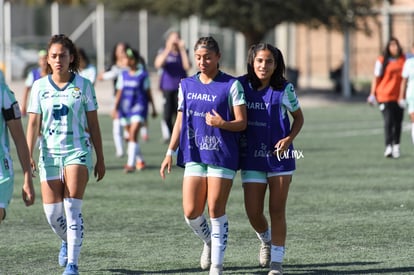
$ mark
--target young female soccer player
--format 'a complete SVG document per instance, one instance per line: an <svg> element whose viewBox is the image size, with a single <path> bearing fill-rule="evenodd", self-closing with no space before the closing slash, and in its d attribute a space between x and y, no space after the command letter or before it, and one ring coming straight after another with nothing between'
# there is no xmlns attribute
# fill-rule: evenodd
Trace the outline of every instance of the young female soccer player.
<svg viewBox="0 0 414 275"><path fill-rule="evenodd" d="M401 46L399 40L395 38L391 38L385 47L383 55L378 57L375 64L374 73L374 78L372 79L370 96L367 99L368 103L373 104L374 102L378 103L379 108L382 113L384 124L385 146L384 156L388 158L394 158L396 159L400 157L400 142L404 109L399 104L401 84L403 79L402 74L404 64L406 59Z"/></svg>
<svg viewBox="0 0 414 275"><path fill-rule="evenodd" d="M47 75L47 54L46 50L40 50L38 53L38 67L31 70L27 75L25 82L25 90L23 96L21 107L22 116L26 116L27 114L27 108L30 91L33 84L36 80L46 75Z"/></svg>
<svg viewBox="0 0 414 275"><path fill-rule="evenodd" d="M20 109L13 92L8 87L5 82L0 82L0 105L1 109L0 120L0 155L2 156L0 164L0 224L6 216L6 210L13 195L14 183L14 175L13 164L10 151L8 131L10 133L15 145L18 156L24 175L24 179L22 189L22 196L24 203L28 206L33 205L35 198L35 194L32 179L32 173L30 165L30 160L29 153L22 126Z"/></svg>
<svg viewBox="0 0 414 275"><path fill-rule="evenodd" d="M115 100L115 107L113 111L113 119L119 119L121 124L128 131L128 159L124 169L125 173L134 172L136 168L140 170L145 169L145 163L139 147L138 138L138 134L141 128L145 123L147 119L148 109L148 105L151 104L152 116L155 117L156 115L155 105L152 99L150 87L150 80L147 72L142 66L138 66L140 57L137 51L129 48L126 51L128 58L128 63L129 69L122 72L119 76L117 82L117 92Z"/></svg>
<svg viewBox="0 0 414 275"><path fill-rule="evenodd" d="M124 42L119 42L114 45L112 52L111 59L111 65L106 71L101 73L97 76L97 80L112 80L114 89L114 97L116 94L116 81L120 73L124 70L128 70L128 64L127 66L128 59L126 55L126 49L130 47L128 43ZM124 156L124 134L123 129L118 118L113 119L112 130L113 139L115 148L115 152L116 156L120 158Z"/></svg>
<svg viewBox="0 0 414 275"><path fill-rule="evenodd" d="M224 254L226 247L229 227L226 212L226 205L234 177L238 168L238 152L239 132L246 128L246 107L242 88L239 82L233 77L219 70L220 51L217 42L211 37L202 37L196 43L194 48L195 62L199 70L196 74L181 81L179 92L178 114L173 130L167 153L161 165L160 172L161 177L165 178L165 169L170 173L172 162L172 153L178 149L177 164L185 167L183 182L183 207L185 219L196 235L203 240L204 246L200 261L202 270L210 267L210 274L222 274ZM207 202L211 225L211 229L203 213Z"/></svg>
<svg viewBox="0 0 414 275"><path fill-rule="evenodd" d="M27 133L27 139L30 155L33 159L36 140L40 131L41 136L39 164L38 165L41 184L41 190L45 215L52 229L62 240L61 248L58 259L61 266L66 266L65 275L78 274L78 261L83 239L83 224L82 209L83 197L92 167L92 152L95 151L96 159L94 174L98 181L104 177L105 169L100 128L97 113L97 103L94 89L91 82L77 74L79 67L79 59L76 47L66 35L53 35L49 41L47 51L48 75L36 81L33 85L31 92L28 110L29 115ZM32 158L32 169L36 169L36 164Z"/></svg>
<svg viewBox="0 0 414 275"><path fill-rule="evenodd" d="M187 77L187 72L191 67L184 41L180 37L179 33L176 31L169 32L165 42L165 47L159 50L154 62L154 66L161 71L160 80L160 88L163 94L163 112L163 119L161 122L161 128L164 142L168 143L170 138L177 111L178 88L181 79Z"/></svg>
<svg viewBox="0 0 414 275"><path fill-rule="evenodd" d="M282 54L277 48L265 43L261 43L251 46L248 54L247 75L239 78L245 91L247 109L248 125L241 138L241 173L244 190L245 208L250 222L261 242L259 257L260 266L268 266L271 261L271 269L268 275L282 274L282 264L284 255L286 234L286 225L285 210L289 187L295 167L295 156L292 143L302 127L304 120L293 85L284 79L285 66ZM268 186L270 194L269 203L269 209L271 224L271 231L263 211L265 194ZM289 113L293 118L293 122L290 126Z"/></svg>

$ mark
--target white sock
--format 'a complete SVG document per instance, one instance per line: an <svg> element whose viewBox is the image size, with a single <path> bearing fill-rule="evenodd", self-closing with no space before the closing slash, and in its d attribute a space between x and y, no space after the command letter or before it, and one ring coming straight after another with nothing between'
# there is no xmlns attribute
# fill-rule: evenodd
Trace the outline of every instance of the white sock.
<svg viewBox="0 0 414 275"><path fill-rule="evenodd" d="M283 261L284 256L285 248L284 246L278 246L272 245L271 248L271 262L275 262L282 263Z"/></svg>
<svg viewBox="0 0 414 275"><path fill-rule="evenodd" d="M136 160L138 161L142 161L143 163L144 159L141 152L140 145L137 141L136 146L136 150L135 152L136 156Z"/></svg>
<svg viewBox="0 0 414 275"><path fill-rule="evenodd" d="M136 157L137 143L133 142L128 142L128 156L127 165L131 167L135 167L136 161Z"/></svg>
<svg viewBox="0 0 414 275"><path fill-rule="evenodd" d="M72 263L77 265L80 253L83 240L84 229L82 213L81 212L82 204L82 200L73 198L64 198L64 206L67 219L67 227L68 259L68 263Z"/></svg>
<svg viewBox="0 0 414 275"><path fill-rule="evenodd" d="M166 122L163 120L161 120L161 128L162 136L164 140L168 140L170 138L170 134L171 134Z"/></svg>
<svg viewBox="0 0 414 275"><path fill-rule="evenodd" d="M145 139L148 135L148 130L147 125L146 127L145 125L141 127L140 130L140 134L141 138Z"/></svg>
<svg viewBox="0 0 414 275"><path fill-rule="evenodd" d="M116 153L117 156L121 156L124 154L123 143L123 128L120 123L120 120L118 119L113 119L113 129L112 134L113 132L113 137Z"/></svg>
<svg viewBox="0 0 414 275"><path fill-rule="evenodd" d="M226 249L228 236L228 220L226 214L218 218L210 218L211 222L211 263L214 267L214 265L222 265L224 261L224 253Z"/></svg>
<svg viewBox="0 0 414 275"><path fill-rule="evenodd" d="M188 224L193 231L204 243L209 244L211 241L211 234L210 230L209 225L204 215L203 215L191 220L186 217L185 218L186 223Z"/></svg>
<svg viewBox="0 0 414 275"><path fill-rule="evenodd" d="M265 232L261 233L256 232L256 234L259 239L262 243L269 243L271 240L271 231L269 227Z"/></svg>
<svg viewBox="0 0 414 275"><path fill-rule="evenodd" d="M411 134L412 142L414 145L414 123L412 123L411 126Z"/></svg>
<svg viewBox="0 0 414 275"><path fill-rule="evenodd" d="M62 201L59 203L47 204L43 204L43 207L46 218L53 231L64 241L66 242L67 240L67 227L66 218L64 214L64 210Z"/></svg>

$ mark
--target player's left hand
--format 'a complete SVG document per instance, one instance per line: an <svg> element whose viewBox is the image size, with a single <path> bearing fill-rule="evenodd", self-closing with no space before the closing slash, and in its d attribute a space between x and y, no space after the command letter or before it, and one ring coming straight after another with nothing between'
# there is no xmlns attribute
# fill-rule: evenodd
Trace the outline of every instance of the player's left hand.
<svg viewBox="0 0 414 275"><path fill-rule="evenodd" d="M95 179L96 177L98 182L99 181L104 177L106 170L105 166L103 162L104 161L97 161L95 166L94 173Z"/></svg>
<svg viewBox="0 0 414 275"><path fill-rule="evenodd" d="M22 198L26 206L29 206L34 204L35 198L35 193L33 185L30 178L30 183L24 183L22 189Z"/></svg>
<svg viewBox="0 0 414 275"><path fill-rule="evenodd" d="M289 145L290 147L291 142L289 137L285 137L277 142L274 147L275 149L273 153L275 155L279 155L283 154L287 149L288 151Z"/></svg>

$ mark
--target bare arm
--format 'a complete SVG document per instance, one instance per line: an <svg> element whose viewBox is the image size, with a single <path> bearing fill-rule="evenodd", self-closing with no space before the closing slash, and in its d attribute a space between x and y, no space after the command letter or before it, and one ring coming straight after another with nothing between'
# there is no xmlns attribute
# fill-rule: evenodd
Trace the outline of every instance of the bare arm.
<svg viewBox="0 0 414 275"><path fill-rule="evenodd" d="M96 163L94 171L94 176L97 177L97 181L99 181L104 177L105 173L104 155L103 154L102 140L98 117L96 109L95 111L91 111L86 113L87 117L88 127L91 137L92 142L95 150L96 156Z"/></svg>
<svg viewBox="0 0 414 275"><path fill-rule="evenodd" d="M148 100L151 105L152 113L152 117L156 117L157 115L157 114L154 101L152 96L151 89L149 89L148 88L147 93Z"/></svg>
<svg viewBox="0 0 414 275"><path fill-rule="evenodd" d="M401 86L400 87L400 91L399 100L404 100L406 97L406 91L408 80L407 78L402 78Z"/></svg>
<svg viewBox="0 0 414 275"><path fill-rule="evenodd" d="M35 193L32 180L31 160L29 152L28 146L25 139L23 128L21 121L21 119L14 119L7 121L7 126L10 131L11 137L13 138L16 148L18 156L23 172L24 176L24 180L22 188L22 196L24 203L28 206L33 205L35 198Z"/></svg>
<svg viewBox="0 0 414 275"><path fill-rule="evenodd" d="M168 147L168 151L161 165L160 172L161 177L165 180L165 169L167 169L167 173L171 173L172 160L172 156L171 151L176 151L179 145L179 141L182 124L182 112L178 110L177 115L173 129L171 136L170 142Z"/></svg>
<svg viewBox="0 0 414 275"><path fill-rule="evenodd" d="M155 68L158 69L162 68L170 51L170 49L166 47L156 56L154 63Z"/></svg>
<svg viewBox="0 0 414 275"><path fill-rule="evenodd" d="M282 139L277 142L274 147L275 148L277 152L282 152L288 149L288 148L291 144L300 131L304 123L304 117L301 109L299 109L291 113L292 118L293 116L293 121L289 135Z"/></svg>
<svg viewBox="0 0 414 275"><path fill-rule="evenodd" d="M180 40L179 45L179 49L182 62L183 68L186 72L187 71L191 68L191 66L185 45L183 40Z"/></svg>
<svg viewBox="0 0 414 275"><path fill-rule="evenodd" d="M27 105L30 92L31 88L32 87L26 87L24 92L21 106L21 110L22 116L26 116L27 114Z"/></svg>
<svg viewBox="0 0 414 275"><path fill-rule="evenodd" d="M120 100L122 94L122 90L117 90L115 95L115 99L114 108L112 112L112 118L114 118L114 119L118 117L118 113L117 111L119 106Z"/></svg>
<svg viewBox="0 0 414 275"><path fill-rule="evenodd" d="M40 131L41 123L41 114L29 113L28 121L27 124L27 128L26 139L29 151L29 155L31 160L32 170L36 170L35 162L34 162L33 158L33 154L35 147L36 141Z"/></svg>

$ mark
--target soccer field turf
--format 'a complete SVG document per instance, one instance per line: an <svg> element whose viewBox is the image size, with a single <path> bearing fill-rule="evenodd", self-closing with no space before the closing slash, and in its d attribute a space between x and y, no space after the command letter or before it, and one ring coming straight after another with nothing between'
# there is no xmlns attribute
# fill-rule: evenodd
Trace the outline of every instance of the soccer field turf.
<svg viewBox="0 0 414 275"><path fill-rule="evenodd" d="M297 167L290 190L287 209L288 233L284 268L286 274L414 274L414 218L413 183L414 149L407 129L403 132L400 160L383 158L383 132L380 112L361 103L352 103L320 108L304 108L305 124L294 144L298 153ZM164 182L159 176L159 167L168 146L160 142L159 118L150 122L150 140L142 145L142 150L148 166L147 170L125 175L122 168L127 158L115 159L111 133L111 118L101 114L100 121L102 130L107 171L104 181L97 183L93 178L89 182L84 200L83 214L85 222L85 237L78 267L81 274L202 274L199 263L202 244L184 222L181 204L181 185L183 169L175 167ZM24 207L20 194L22 179L19 163L14 156L16 173L14 196L6 219L0 226L0 274L60 274L64 271L57 263L60 241L49 227L43 214L38 179L35 179L37 196L35 205L29 208ZM259 268L257 258L259 243L249 224L244 211L242 189L238 173L231 193L227 208L230 232L225 259L225 274L267 274L267 269ZM409 125L407 115L404 124Z"/></svg>

